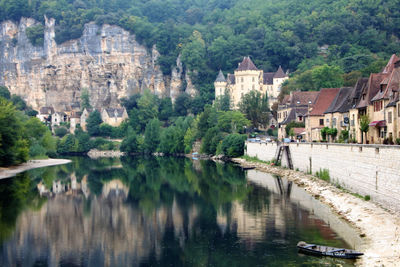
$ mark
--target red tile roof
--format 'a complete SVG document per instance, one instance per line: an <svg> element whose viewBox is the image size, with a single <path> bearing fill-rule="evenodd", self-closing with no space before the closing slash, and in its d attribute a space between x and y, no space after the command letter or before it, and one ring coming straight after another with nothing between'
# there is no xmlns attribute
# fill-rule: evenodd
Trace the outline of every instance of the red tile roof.
<svg viewBox="0 0 400 267"><path fill-rule="evenodd" d="M295 106L303 105L306 106L312 104L314 104L317 97L319 93L318 91L296 91L291 93L290 105Z"/></svg>
<svg viewBox="0 0 400 267"><path fill-rule="evenodd" d="M283 78L287 77L287 74L285 74L281 66L280 65L277 71L273 77L274 78Z"/></svg>
<svg viewBox="0 0 400 267"><path fill-rule="evenodd" d="M323 116L325 111L326 111L331 104L333 100L334 100L340 89L341 88L323 88L319 93L316 100L312 110L309 115L312 116Z"/></svg>
<svg viewBox="0 0 400 267"><path fill-rule="evenodd" d="M305 133L305 128L293 128L294 133L295 135L299 135L303 133L304 131Z"/></svg>
<svg viewBox="0 0 400 267"><path fill-rule="evenodd" d="M388 73L392 72L392 71L394 68L395 63L400 60L400 58L397 57L396 54L393 54L389 60L386 66L385 67L382 71L382 73Z"/></svg>

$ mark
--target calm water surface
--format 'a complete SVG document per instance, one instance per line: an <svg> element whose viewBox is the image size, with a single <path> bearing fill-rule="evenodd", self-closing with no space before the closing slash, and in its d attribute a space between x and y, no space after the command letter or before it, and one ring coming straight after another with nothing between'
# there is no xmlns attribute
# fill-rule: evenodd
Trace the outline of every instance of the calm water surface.
<svg viewBox="0 0 400 267"><path fill-rule="evenodd" d="M232 164L219 164L209 161L193 161L182 158L135 158L91 160L87 158L73 158L73 163L66 165L33 170L10 179L0 180L0 266L218 266L352 266L354 262L327 258L318 258L297 254L296 243L301 240L341 247L350 247L320 218L313 211L293 199L293 185L283 179L263 174L257 176L264 184L246 178L249 174Z"/></svg>

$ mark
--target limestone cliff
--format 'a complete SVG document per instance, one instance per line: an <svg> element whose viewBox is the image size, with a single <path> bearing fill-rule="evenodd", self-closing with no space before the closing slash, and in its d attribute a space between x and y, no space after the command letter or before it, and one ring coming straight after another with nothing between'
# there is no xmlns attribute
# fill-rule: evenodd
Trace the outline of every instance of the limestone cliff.
<svg viewBox="0 0 400 267"><path fill-rule="evenodd" d="M94 23L85 24L83 34L80 38L57 45L55 41L55 20L46 18L45 25L44 43L43 47L36 47L31 44L26 35L26 28L38 24L35 20L28 18L23 18L18 25L8 20L0 24L0 84L8 87L12 93L22 96L33 108L37 109L43 106L53 106L56 111L62 111L68 108L73 102L79 102L82 89L87 88L90 94L90 100L92 105L97 108L118 105L120 99L142 91L147 88L161 97L168 96L175 99L182 89L183 84L188 86L186 90L191 96L196 93L190 80L183 68L179 58L177 60L177 66L172 71L171 76L164 76L156 62L159 54L155 46L149 51L135 40L135 36L117 26L107 25L99 26Z"/></svg>

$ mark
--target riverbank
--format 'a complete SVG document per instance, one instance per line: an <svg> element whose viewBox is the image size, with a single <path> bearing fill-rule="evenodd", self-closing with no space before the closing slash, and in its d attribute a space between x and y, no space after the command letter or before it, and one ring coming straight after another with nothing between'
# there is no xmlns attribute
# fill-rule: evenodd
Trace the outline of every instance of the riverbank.
<svg viewBox="0 0 400 267"><path fill-rule="evenodd" d="M27 162L17 166L15 166L4 168L0 168L0 179L2 179L14 176L19 173L32 169L51 166L66 164L71 162L71 160L63 159L44 159L42 160L31 160Z"/></svg>
<svg viewBox="0 0 400 267"><path fill-rule="evenodd" d="M358 231L364 242L362 251L365 255L356 261L357 266L399 266L400 258L400 220L399 215L389 212L373 203L359 198L313 176L301 172L268 165L267 163L249 162L244 159L238 158L231 160L245 167L254 167L258 170L282 176L292 181L303 188L317 199L329 206L332 211L352 225Z"/></svg>

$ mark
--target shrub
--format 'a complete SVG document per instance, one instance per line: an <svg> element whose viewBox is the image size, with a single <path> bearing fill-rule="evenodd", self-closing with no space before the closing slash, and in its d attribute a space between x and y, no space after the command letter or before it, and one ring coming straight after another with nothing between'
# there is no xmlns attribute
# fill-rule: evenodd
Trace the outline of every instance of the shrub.
<svg viewBox="0 0 400 267"><path fill-rule="evenodd" d="M43 25L39 24L38 25L29 27L26 30L26 34L28 38L32 45L37 46L43 46L44 42L44 29Z"/></svg>
<svg viewBox="0 0 400 267"><path fill-rule="evenodd" d="M366 195L365 197L364 195L364 200L367 201L369 201L371 199L370 196L371 195Z"/></svg>
<svg viewBox="0 0 400 267"><path fill-rule="evenodd" d="M396 138L395 143L398 145L400 145L400 138Z"/></svg>
<svg viewBox="0 0 400 267"><path fill-rule="evenodd" d="M54 130L55 131L55 135L61 138L65 136L68 132L68 130L64 127L59 127Z"/></svg>
<svg viewBox="0 0 400 267"><path fill-rule="evenodd" d="M322 180L329 182L330 181L330 177L329 170L327 169L321 169L323 170L319 169L321 170L316 172L316 176Z"/></svg>
<svg viewBox="0 0 400 267"><path fill-rule="evenodd" d="M235 134L229 134L223 139L222 144L222 151L226 156L231 157L238 157L243 155L246 136L245 135Z"/></svg>

